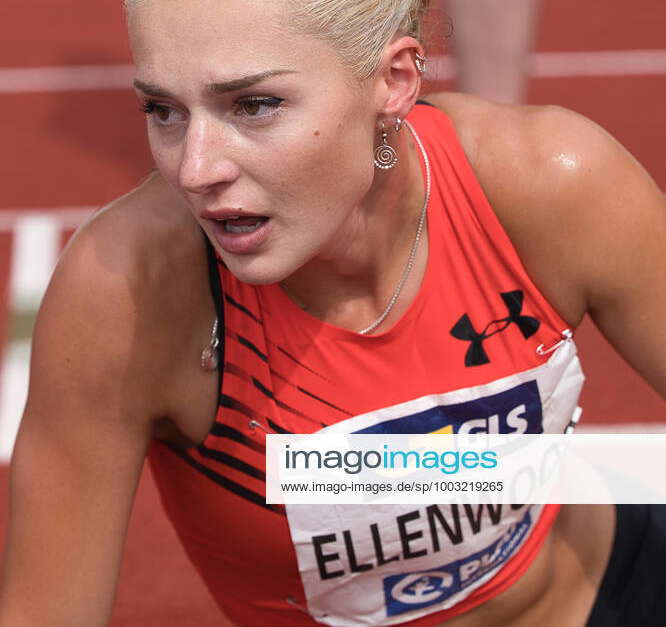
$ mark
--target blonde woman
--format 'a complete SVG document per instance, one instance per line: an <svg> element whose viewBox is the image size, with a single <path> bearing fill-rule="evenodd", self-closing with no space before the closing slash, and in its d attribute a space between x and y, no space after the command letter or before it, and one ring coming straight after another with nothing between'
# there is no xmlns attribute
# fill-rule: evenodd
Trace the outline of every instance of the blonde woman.
<svg viewBox="0 0 666 627"><path fill-rule="evenodd" d="M13 460L11 519L0 615L1 627L89 627L108 624L127 522L141 467L147 453L165 504L184 546L221 608L237 626L388 625L472 627L610 625L609 611L656 626L658 590L633 595L631 580L659 585L641 572L663 553L663 540L627 548L628 533L614 540L615 524L626 530L629 519L610 506L401 507L360 509L351 517L324 505L305 517L265 503L264 449L266 433L309 433L339 425L348 430L391 430L380 409L401 407L412 431L562 432L571 424L582 379L572 334L586 310L625 357L662 393L666 390L664 201L654 182L620 145L592 123L562 109L503 106L455 94L432 94L428 104L416 104L427 59L419 34L426 3L419 0L225 0L132 0L128 6L130 37L137 68L136 83L158 172L100 212L80 230L63 255L42 306L35 332L29 397ZM659 539L653 510L644 510L632 524ZM436 395L441 401L426 418L413 409L413 400Z"/></svg>

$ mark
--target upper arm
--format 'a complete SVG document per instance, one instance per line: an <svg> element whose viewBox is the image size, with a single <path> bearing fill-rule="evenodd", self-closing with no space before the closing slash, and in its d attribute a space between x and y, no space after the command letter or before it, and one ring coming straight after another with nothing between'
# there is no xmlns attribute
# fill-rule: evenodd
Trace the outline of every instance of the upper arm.
<svg viewBox="0 0 666 627"><path fill-rule="evenodd" d="M666 202L663 194L645 170L622 146L606 133L588 121L577 116L572 122L579 137L580 166L563 188L558 209L569 221L571 232L571 256L577 262L571 270L585 298L589 314L601 331L614 346L645 378L656 390L666 397L666 246ZM563 174L559 171L554 174L555 181L561 180ZM556 170L561 170L563 165L555 164Z"/></svg>
<svg viewBox="0 0 666 627"><path fill-rule="evenodd" d="M29 393L11 464L10 519L0 615L2 626L49 625L87 626L104 625L110 615L128 517L152 429L151 371L142 334L147 326L137 305L139 296L128 277L121 256L116 258L107 234L93 226L76 235L57 268L38 315L33 339Z"/></svg>
<svg viewBox="0 0 666 627"><path fill-rule="evenodd" d="M577 296L603 334L627 360L658 391L666 397L666 212L666 204L663 194L642 166L611 136L591 121L564 109L549 107L539 111L530 122L528 154L532 155L528 188L531 200L526 204L526 211L541 218L547 229L546 238L552 242L551 250L544 246L554 276Z"/></svg>

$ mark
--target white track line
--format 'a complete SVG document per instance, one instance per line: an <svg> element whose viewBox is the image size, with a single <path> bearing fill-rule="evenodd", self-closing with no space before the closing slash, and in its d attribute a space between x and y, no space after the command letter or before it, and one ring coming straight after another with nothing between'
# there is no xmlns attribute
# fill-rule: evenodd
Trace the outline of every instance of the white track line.
<svg viewBox="0 0 666 627"><path fill-rule="evenodd" d="M16 93L91 90L106 90L129 89L132 83L134 72L134 67L130 65L88 65L84 66L64 66L21 68L0 68L0 93Z"/></svg>
<svg viewBox="0 0 666 627"><path fill-rule="evenodd" d="M531 53L528 64L528 74L534 78L551 78L611 76L666 75L666 50L626 50L624 51L563 52ZM429 59L427 78L431 80L454 80L456 73L455 58L444 55L437 55Z"/></svg>
<svg viewBox="0 0 666 627"><path fill-rule="evenodd" d="M43 218L49 220L55 220L61 229L65 230L70 229L75 229L81 224L96 210L101 206L81 206L79 207L43 208L16 208L0 209L0 232L12 232L20 222L26 218Z"/></svg>
<svg viewBox="0 0 666 627"><path fill-rule="evenodd" d="M588 76L659 75L666 75L666 50L626 50L624 51L602 51L583 53L568 52L554 53L543 53L532 55L531 75L538 78Z"/></svg>
<svg viewBox="0 0 666 627"><path fill-rule="evenodd" d="M27 396L29 373L30 342L26 341L12 342L6 349L1 371L0 384L0 462L7 462L11 455Z"/></svg>
<svg viewBox="0 0 666 627"><path fill-rule="evenodd" d="M648 49L642 50L595 51L585 52L548 52L531 54L529 63L531 76L538 78L554 78L584 76L666 75L666 49ZM20 68L0 68L0 93L17 93L92 90L130 90L135 68L131 65L87 65ZM434 80L449 80L455 77L455 62L450 56L436 55L429 59L428 78Z"/></svg>

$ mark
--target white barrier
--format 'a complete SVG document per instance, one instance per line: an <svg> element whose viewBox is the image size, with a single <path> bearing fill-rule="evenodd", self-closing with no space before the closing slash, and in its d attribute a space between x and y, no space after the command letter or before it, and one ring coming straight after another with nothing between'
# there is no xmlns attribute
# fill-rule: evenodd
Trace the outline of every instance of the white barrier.
<svg viewBox="0 0 666 627"><path fill-rule="evenodd" d="M94 207L74 207L54 210L42 209L20 209L0 210L0 232L12 234L12 248L9 283L9 300L0 303L11 312L33 312L38 308L60 253L64 232L75 229L92 213ZM7 462L10 458L27 395L28 383L30 344L29 340L12 341L5 347L0 346L3 359L0 380L0 462Z"/></svg>

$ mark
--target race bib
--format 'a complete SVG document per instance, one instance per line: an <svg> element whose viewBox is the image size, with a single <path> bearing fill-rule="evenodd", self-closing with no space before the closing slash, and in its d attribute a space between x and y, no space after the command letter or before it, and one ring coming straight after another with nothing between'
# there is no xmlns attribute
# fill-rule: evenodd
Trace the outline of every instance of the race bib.
<svg viewBox="0 0 666 627"><path fill-rule="evenodd" d="M540 517L542 505L402 505L286 505L290 530L310 614L316 621L338 627L380 626L401 623L454 606L495 576L505 562L519 551ZM354 417L323 429L318 433L564 433L577 409L576 405L584 379L573 341L568 339L552 355L546 364L487 384L423 397Z"/></svg>

